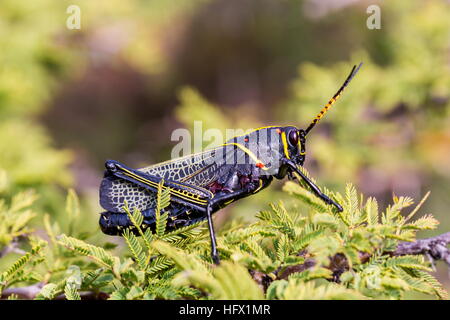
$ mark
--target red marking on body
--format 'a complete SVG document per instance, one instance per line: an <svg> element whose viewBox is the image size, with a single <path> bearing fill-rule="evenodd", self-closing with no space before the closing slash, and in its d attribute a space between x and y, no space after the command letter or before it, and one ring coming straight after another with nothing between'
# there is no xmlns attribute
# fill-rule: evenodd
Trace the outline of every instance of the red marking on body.
<svg viewBox="0 0 450 320"><path fill-rule="evenodd" d="M261 168L265 167L265 166L262 162L258 162L257 164L256 162L256 167Z"/></svg>
<svg viewBox="0 0 450 320"><path fill-rule="evenodd" d="M216 191L222 191L224 187L222 186L224 185L222 185L216 181L212 182L208 187L208 188L211 192L215 194L216 193L218 192Z"/></svg>
<svg viewBox="0 0 450 320"><path fill-rule="evenodd" d="M230 192L234 191L230 189L221 184L216 181L215 181L208 185L208 190L209 190L214 194L218 193L219 192Z"/></svg>
<svg viewBox="0 0 450 320"><path fill-rule="evenodd" d="M250 140L247 138L245 138L244 141L247 142Z"/></svg>

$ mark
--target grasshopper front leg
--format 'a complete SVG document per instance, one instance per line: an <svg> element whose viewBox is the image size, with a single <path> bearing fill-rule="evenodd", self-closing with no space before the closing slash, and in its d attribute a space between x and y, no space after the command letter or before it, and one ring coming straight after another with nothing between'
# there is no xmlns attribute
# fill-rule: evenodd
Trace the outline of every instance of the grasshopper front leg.
<svg viewBox="0 0 450 320"><path fill-rule="evenodd" d="M310 179L303 174L292 161L288 160L285 160L285 164L295 173L297 173L300 177L309 187L314 194L323 201L328 204L335 206L338 211L342 213L343 209L342 206L333 200L331 199L321 191L317 185L313 183Z"/></svg>

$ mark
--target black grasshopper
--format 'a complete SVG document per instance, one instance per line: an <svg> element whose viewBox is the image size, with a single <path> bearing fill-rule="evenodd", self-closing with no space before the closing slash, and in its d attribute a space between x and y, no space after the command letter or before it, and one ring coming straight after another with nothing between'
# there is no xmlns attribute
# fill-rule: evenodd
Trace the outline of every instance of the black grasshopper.
<svg viewBox="0 0 450 320"><path fill-rule="evenodd" d="M124 209L125 202L130 209L138 208L144 216L143 225L153 229L155 222L156 192L159 184L163 179L163 187L170 189L171 201L169 208L170 216L167 226L169 230L189 225L207 218L211 240L212 260L219 264L212 214L235 201L258 192L267 187L274 178L281 179L285 177L301 179L307 184L312 192L326 203L334 206L337 210L342 211L342 207L323 193L299 168L305 162L305 144L307 135L339 97L361 66L354 67L342 86L305 130L290 126L272 126L260 128L232 139L221 146L206 151L138 169L133 169L113 160L107 160L105 174L100 187L100 204L107 211L102 213L99 221L102 231L109 235L121 235L124 229L133 226Z"/></svg>

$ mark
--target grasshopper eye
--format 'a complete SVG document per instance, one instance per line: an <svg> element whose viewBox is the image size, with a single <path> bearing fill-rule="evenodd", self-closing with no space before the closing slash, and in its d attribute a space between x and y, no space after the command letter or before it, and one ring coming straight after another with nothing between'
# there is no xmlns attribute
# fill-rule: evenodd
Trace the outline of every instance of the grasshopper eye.
<svg viewBox="0 0 450 320"><path fill-rule="evenodd" d="M110 172L114 172L118 170L117 169L115 163L113 161L107 160L109 161L106 161L105 165L106 169L110 171Z"/></svg>
<svg viewBox="0 0 450 320"><path fill-rule="evenodd" d="M296 146L298 143L298 135L297 130L291 130L289 133L288 137L289 143L292 146Z"/></svg>

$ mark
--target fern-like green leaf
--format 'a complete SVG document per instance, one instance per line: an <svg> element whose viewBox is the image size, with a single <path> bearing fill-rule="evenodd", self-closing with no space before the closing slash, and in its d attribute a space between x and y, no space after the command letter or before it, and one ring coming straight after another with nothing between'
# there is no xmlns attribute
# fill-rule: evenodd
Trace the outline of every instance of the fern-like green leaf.
<svg viewBox="0 0 450 320"><path fill-rule="evenodd" d="M163 237L165 232L168 218L168 212L166 212L156 217L156 222L155 220L156 228L156 235L161 238L162 237Z"/></svg>
<svg viewBox="0 0 450 320"><path fill-rule="evenodd" d="M58 236L58 242L62 245L83 255L87 256L91 258L100 264L110 269L114 268L114 264L116 259L110 254L102 248L92 245L78 239L64 235Z"/></svg>
<svg viewBox="0 0 450 320"><path fill-rule="evenodd" d="M378 223L379 212L378 211L378 204L375 198L370 197L367 201L364 209L366 217L366 222L367 220L368 225L374 225Z"/></svg>
<svg viewBox="0 0 450 320"><path fill-rule="evenodd" d="M123 236L134 258L138 263L140 268L143 270L146 268L147 264L147 258L144 252L142 247L137 238L131 231L127 229L123 231Z"/></svg>
<svg viewBox="0 0 450 320"><path fill-rule="evenodd" d="M67 300L81 300L81 298L76 287L72 284L71 283L67 283L64 290L64 293Z"/></svg>

